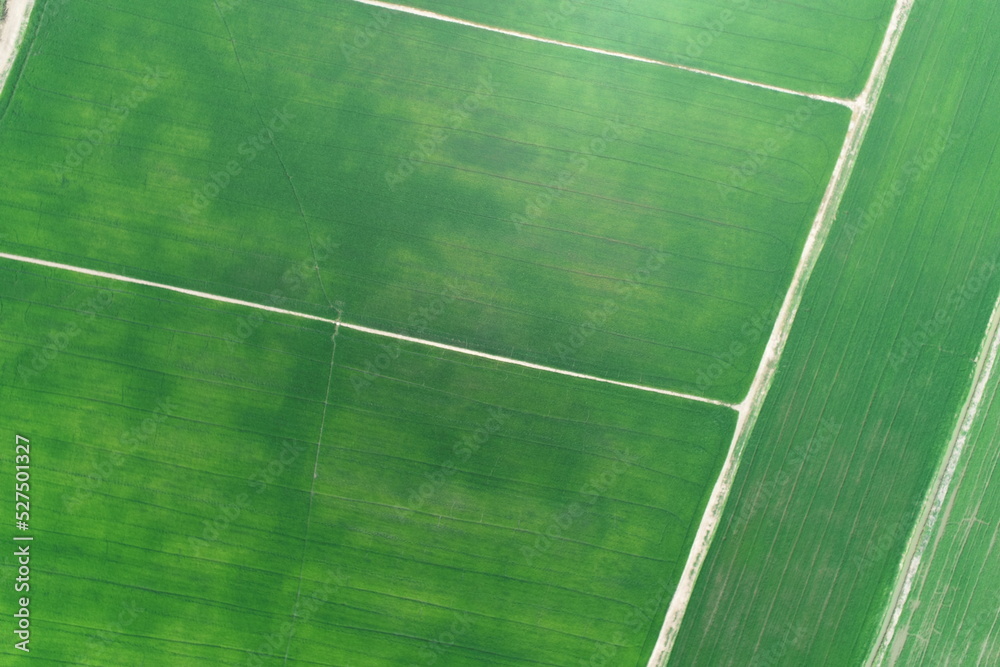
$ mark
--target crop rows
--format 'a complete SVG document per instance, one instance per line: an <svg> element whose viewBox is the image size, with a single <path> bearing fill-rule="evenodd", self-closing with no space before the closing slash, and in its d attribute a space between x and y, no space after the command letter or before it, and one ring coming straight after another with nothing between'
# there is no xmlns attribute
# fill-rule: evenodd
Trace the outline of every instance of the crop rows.
<svg viewBox="0 0 1000 667"><path fill-rule="evenodd" d="M768 329L793 271L846 130L847 109L693 74L535 43L407 15L375 15L358 3L247 4L221 14L178 1L137 13L116 8L67 5L52 17L44 9L0 138L5 182L0 208L12 222L11 251L261 302L277 291L294 308L421 337L587 373L736 401L745 393L765 343L759 336L733 350L753 321ZM291 290L282 281L289 266L307 266ZM195 32L174 21L174 16L204 27Z"/></svg>
<svg viewBox="0 0 1000 667"><path fill-rule="evenodd" d="M868 656L883 618L902 554L969 389L974 360L1000 285L998 211L996 153L998 142L991 119L1000 109L1000 92L994 69L985 65L997 48L993 35L1000 19L993 6L916 4L853 178L826 247L808 287L775 382L750 441L722 523L684 621L673 657L674 664L736 665L755 660L777 664L859 664Z"/></svg>
<svg viewBox="0 0 1000 667"><path fill-rule="evenodd" d="M878 49L894 4L891 0L839 2L834 10L828 3L814 0L792 4L763 0L729 0L713 3L685 0L662 2L656 0L585 2L581 0L515 1L498 3L487 0L414 0L400 4L431 10L441 14L560 41L625 53L797 90L848 98L859 94Z"/></svg>
<svg viewBox="0 0 1000 667"><path fill-rule="evenodd" d="M607 654L622 664L640 664L649 652L731 437L735 416L729 409L495 363L363 334L274 313L253 320L243 308L45 268L5 265L1 279L4 430L27 434L33 444L35 568L32 590L37 658L87 665L142 664L142 655L230 664L312 664L417 664L556 665ZM379 374L365 371L373 359ZM241 341L234 332L252 329Z"/></svg>

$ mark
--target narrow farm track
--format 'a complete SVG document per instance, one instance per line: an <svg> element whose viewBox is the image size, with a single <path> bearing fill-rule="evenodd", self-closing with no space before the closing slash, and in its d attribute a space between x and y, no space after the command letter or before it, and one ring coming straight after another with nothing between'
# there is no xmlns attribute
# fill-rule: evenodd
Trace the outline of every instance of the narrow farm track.
<svg viewBox="0 0 1000 667"><path fill-rule="evenodd" d="M295 624L299 617L298 613L301 596L305 565L305 558L309 541L309 533L313 507L316 491L316 484L325 428L329 409L330 397L336 359L337 336L340 326L339 321L334 327L334 331L331 338L332 346L329 370L321 420L317 438L313 472L311 481L308 507L306 515L304 540L299 568L297 588L291 621L290 636L293 636ZM286 646L282 665L287 664L291 644L290 640Z"/></svg>
<svg viewBox="0 0 1000 667"><path fill-rule="evenodd" d="M351 0L358 3L389 10L455 24L537 42L649 64L676 69L782 93L840 105L854 109L856 101L803 92L730 76L711 71L609 50L561 41L465 20L429 11L398 4L385 2L378 0Z"/></svg>
<svg viewBox="0 0 1000 667"><path fill-rule="evenodd" d="M2 90L15 60L19 46L23 38L35 0L6 0L6 16L0 24L0 90Z"/></svg>
<svg viewBox="0 0 1000 667"><path fill-rule="evenodd" d="M221 296L106 272L89 269L33 258L0 252L0 258L18 262L42 266L134 284L166 290L204 299L328 323L340 327L406 342L414 343L495 361L582 379L705 403L733 409L738 407L721 401L664 389L602 378L501 356L385 331L373 328L308 314Z"/></svg>
<svg viewBox="0 0 1000 667"><path fill-rule="evenodd" d="M686 567L670 605L656 645L648 663L648 667L661 667L667 663L700 572L722 516L745 447L775 376L779 362L808 281L821 252L848 184L873 116L892 61L913 5L913 0L898 0L881 48L864 91L851 105L853 117L838 160L812 228L794 277L748 395L737 407L739 417L731 448L695 538Z"/></svg>
<svg viewBox="0 0 1000 667"><path fill-rule="evenodd" d="M986 389L996 369L997 358L1000 353L1000 300L998 300L991 317L973 377L972 385L967 399L959 414L955 433L943 458L942 466L936 478L932 483L920 517L900 566L900 576L893 591L881 625L881 630L866 664L878 666L883 664L925 553L932 537L934 528L946 504L955 474L970 432L973 427Z"/></svg>

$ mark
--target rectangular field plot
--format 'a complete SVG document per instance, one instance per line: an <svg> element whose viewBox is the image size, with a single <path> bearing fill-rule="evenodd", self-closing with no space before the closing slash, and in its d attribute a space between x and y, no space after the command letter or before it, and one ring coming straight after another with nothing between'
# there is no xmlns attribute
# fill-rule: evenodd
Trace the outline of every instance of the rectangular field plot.
<svg viewBox="0 0 1000 667"><path fill-rule="evenodd" d="M887 666L992 665L1000 663L1000 541L998 537L1000 508L1000 375L996 371L979 407L978 416L970 432L947 499L925 553L884 662Z"/></svg>
<svg viewBox="0 0 1000 667"><path fill-rule="evenodd" d="M349 321L602 376L739 401L747 390L841 145L849 115L845 108L684 72L522 40L398 13L376 23L369 41L355 45L355 33L372 23L370 8L351 2L242 3L225 11L178 0L137 9L121 1L96 6L67 3L57 13L43 12L12 98L0 123L0 214L12 223L3 246L12 251L268 303L277 289L286 307L334 316L339 308Z"/></svg>
<svg viewBox="0 0 1000 667"><path fill-rule="evenodd" d="M304 567L303 592L311 591L318 608L298 629L289 655L306 663L386 664L484 665L580 665L603 654L615 665L645 664L731 437L736 414L731 410L460 357L419 346L399 346L343 329L338 338L334 391L323 440ZM364 372L370 361L385 368L376 376ZM338 605L319 605L328 594Z"/></svg>
<svg viewBox="0 0 1000 667"><path fill-rule="evenodd" d="M140 664L150 654L174 664L401 664L434 656L438 665L538 665L612 654L622 664L639 664L648 656L732 435L736 413L726 408L509 366L342 330L333 343L333 326L106 281L7 262L0 266L3 426L12 442L1 458L10 464L15 432L31 439L34 657L83 665ZM3 581L13 581L15 562L1 559ZM0 601L9 616L13 597Z"/></svg>
<svg viewBox="0 0 1000 667"><path fill-rule="evenodd" d="M723 666L748 664L863 665L876 641L906 545L969 391L977 353L1000 287L1000 227L996 223L1000 167L995 119L1000 112L1000 84L990 63L1000 56L1000 15L993 4L916 4L831 235L809 283L774 384L747 445L723 519L681 627L670 664Z"/></svg>
<svg viewBox="0 0 1000 667"><path fill-rule="evenodd" d="M813 92L847 98L860 93L879 48L894 4L891 0L849 0L833 4L822 0L788 3L765 0L722 0L714 3L697 0L599 0L591 3L578 0L410 0L399 3L491 26L575 44L630 54L807 92ZM375 16L384 21L388 13L383 11Z"/></svg>
<svg viewBox="0 0 1000 667"><path fill-rule="evenodd" d="M6 261L0 267L0 393L5 444L2 459L13 487L14 433L30 438L32 567L28 594L33 621L32 658L73 665L244 664L242 653L287 619L294 605L316 447L332 353L331 325L296 322L260 322L246 344L238 341L242 310L58 272L28 268ZM16 564L6 548L2 571L5 589L11 590ZM12 618L15 595L0 599L4 616ZM12 494L4 494L2 510L13 518ZM3 654L20 654L4 641Z"/></svg>

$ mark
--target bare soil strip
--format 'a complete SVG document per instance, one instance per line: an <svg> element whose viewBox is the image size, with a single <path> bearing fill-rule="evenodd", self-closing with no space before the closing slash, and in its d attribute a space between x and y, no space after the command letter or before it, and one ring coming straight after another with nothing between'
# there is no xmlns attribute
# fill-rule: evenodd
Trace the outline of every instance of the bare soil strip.
<svg viewBox="0 0 1000 667"><path fill-rule="evenodd" d="M849 105L853 110L852 118L841 152L815 219L794 277L748 395L737 407L739 418L730 450L698 530L682 576L667 612L658 640L647 667L663 667L667 663L700 572L716 532L746 445L772 383L793 322L809 279L824 245L852 173L882 90L889 68L915 0L897 0L884 40L865 88L861 95Z"/></svg>
<svg viewBox="0 0 1000 667"><path fill-rule="evenodd" d="M139 279L126 276L34 258L0 252L0 258L128 283L157 288L200 298L327 323L343 328L427 346L507 364L613 385L715 405L736 410L736 406L713 399L637 384L613 380L533 363L446 344L385 331L360 325L347 323L339 319L331 319L251 302Z"/></svg>
<svg viewBox="0 0 1000 667"><path fill-rule="evenodd" d="M34 0L6 0L6 16L0 23L0 90L2 90L15 60L20 45L27 27L30 14L34 4Z"/></svg>
<svg viewBox="0 0 1000 667"><path fill-rule="evenodd" d="M686 71L742 84L778 92L846 106L853 109L855 101L803 92L730 76L710 71L644 57L540 37L532 34L500 28L457 18L429 11L377 0L351 0L358 3L445 22L456 24L528 40L639 62Z"/></svg>
<svg viewBox="0 0 1000 667"><path fill-rule="evenodd" d="M865 665L882 665L893 642L895 632L938 519L947 501L952 482L984 394L995 370L1000 352L1000 299L994 308L978 357L968 398L958 416L956 428L942 462L941 468L930 486L919 518L911 536L907 549L901 561L898 577L881 623L881 630Z"/></svg>

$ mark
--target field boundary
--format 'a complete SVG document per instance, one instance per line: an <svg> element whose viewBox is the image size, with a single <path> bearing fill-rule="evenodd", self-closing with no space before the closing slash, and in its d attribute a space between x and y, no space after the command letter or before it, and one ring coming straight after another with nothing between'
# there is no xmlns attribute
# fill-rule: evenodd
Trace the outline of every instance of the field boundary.
<svg viewBox="0 0 1000 667"><path fill-rule="evenodd" d="M356 3L459 25L527 40L613 57L685 71L741 84L829 103L839 104L854 110L858 101L805 92L726 75L717 72L639 56L542 37L528 33L506 29L466 20L430 11L378 0L350 0Z"/></svg>
<svg viewBox="0 0 1000 667"><path fill-rule="evenodd" d="M699 402L737 410L738 406L714 399L670 390L589 375L438 342L386 331L362 325L348 323L339 318L333 319L256 303L107 272L45 260L0 252L0 258L17 262L41 266L128 283L166 290L199 298L331 324L337 327L426 346L503 363L561 375Z"/></svg>
<svg viewBox="0 0 1000 667"><path fill-rule="evenodd" d="M315 487L322 444L329 407L330 395L335 367L337 338L340 328L339 319L335 324L332 338L332 347L330 367L316 449L304 535L302 555L296 595L292 613L291 626L288 635L286 649L282 664L286 666L294 633L295 623L299 617L298 610L301 597L305 559L308 546L311 521L311 515L315 494Z"/></svg>
<svg viewBox="0 0 1000 667"><path fill-rule="evenodd" d="M864 90L852 107L852 118L838 159L812 227L791 285L786 296L749 392L742 402L736 406L739 416L729 453L718 478L697 533L683 573L669 607L655 647L646 667L664 667L668 662L695 585L720 522L747 442L771 387L807 284L831 229L869 127L892 61L911 11L914 0L897 0L883 42Z"/></svg>
<svg viewBox="0 0 1000 667"><path fill-rule="evenodd" d="M968 396L957 416L954 433L950 439L948 448L943 455L939 470L930 484L922 506L921 514L914 527L900 562L898 575L880 623L880 630L865 665L878 667L882 665L892 644L895 632L910 594L925 551L930 542L938 518L947 499L970 432L974 424L982 398L993 376L1000 351L1000 297L996 302L980 347L976 365L972 375Z"/></svg>
<svg viewBox="0 0 1000 667"><path fill-rule="evenodd" d="M16 60L19 48L22 43L28 27L35 0L6 0L5 8L6 16L0 23L0 93L4 89L6 82Z"/></svg>

